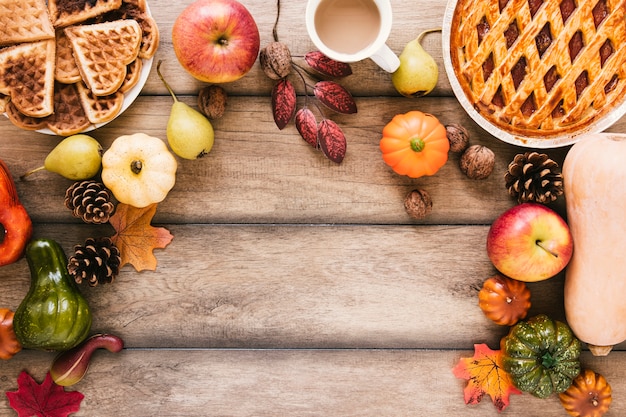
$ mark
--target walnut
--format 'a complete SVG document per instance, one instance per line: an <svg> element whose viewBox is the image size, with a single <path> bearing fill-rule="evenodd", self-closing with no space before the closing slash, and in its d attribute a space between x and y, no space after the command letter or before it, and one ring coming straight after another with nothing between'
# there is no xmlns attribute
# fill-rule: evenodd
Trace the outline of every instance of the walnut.
<svg viewBox="0 0 626 417"><path fill-rule="evenodd" d="M450 151L456 153L460 153L466 150L469 145L469 133L466 128L458 124L453 123L445 126L448 139L450 143Z"/></svg>
<svg viewBox="0 0 626 417"><path fill-rule="evenodd" d="M259 62L265 74L270 78L274 80L278 80L287 76L291 71L291 55L288 47L286 44L279 42L271 42L259 52Z"/></svg>
<svg viewBox="0 0 626 417"><path fill-rule="evenodd" d="M473 145L465 150L460 159L459 163L461 170L468 178L480 180L488 178L494 169L495 163L495 155L493 151L485 146L479 145Z"/></svg>
<svg viewBox="0 0 626 417"><path fill-rule="evenodd" d="M432 210L432 200L429 194L425 190L418 189L410 191L405 198L404 204L406 212L411 217L415 219L422 219L426 217Z"/></svg>
<svg viewBox="0 0 626 417"><path fill-rule="evenodd" d="M210 85L200 90L198 97L198 106L201 112L209 119L218 119L224 115L227 99L227 94L222 87L215 85Z"/></svg>

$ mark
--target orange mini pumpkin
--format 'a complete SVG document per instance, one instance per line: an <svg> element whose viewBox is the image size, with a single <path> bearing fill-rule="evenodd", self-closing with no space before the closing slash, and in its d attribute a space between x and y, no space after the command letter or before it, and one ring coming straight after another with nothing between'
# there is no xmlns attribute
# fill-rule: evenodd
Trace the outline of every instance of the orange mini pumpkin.
<svg viewBox="0 0 626 417"><path fill-rule="evenodd" d="M449 142L445 128L435 116L419 111L411 111L404 114L398 114L383 128L380 148L384 162L390 166L396 173L414 178L433 175L448 161Z"/></svg>
<svg viewBox="0 0 626 417"><path fill-rule="evenodd" d="M565 391L559 394L559 398L562 405L570 416L579 417L601 417L607 412L612 401L612 391L611 387L603 376L589 369L584 369L573 381L571 386Z"/></svg>
<svg viewBox="0 0 626 417"><path fill-rule="evenodd" d="M483 286L478 295L480 308L486 316L497 324L510 326L515 324L520 320L525 318L531 305L530 298L530 291L527 287L524 282L512 279L499 274L489 278L484 282Z"/></svg>
<svg viewBox="0 0 626 417"><path fill-rule="evenodd" d="M13 323L14 312L6 308L0 308L0 359L8 360L22 349L22 347L14 332Z"/></svg>

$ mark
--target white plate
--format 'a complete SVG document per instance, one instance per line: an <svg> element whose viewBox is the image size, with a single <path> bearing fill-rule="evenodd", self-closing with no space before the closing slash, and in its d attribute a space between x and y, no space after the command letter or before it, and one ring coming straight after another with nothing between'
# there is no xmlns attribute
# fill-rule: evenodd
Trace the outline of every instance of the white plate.
<svg viewBox="0 0 626 417"><path fill-rule="evenodd" d="M626 100L624 100L610 112L579 131L558 136L544 137L529 137L512 134L497 127L477 111L467 98L456 76L451 60L450 40L451 36L451 23L457 0L448 0L444 16L442 31L442 47L445 70L456 98L471 118L486 131L502 141L519 146L537 148L553 148L566 146L577 142L581 134L602 132L621 118L626 112Z"/></svg>

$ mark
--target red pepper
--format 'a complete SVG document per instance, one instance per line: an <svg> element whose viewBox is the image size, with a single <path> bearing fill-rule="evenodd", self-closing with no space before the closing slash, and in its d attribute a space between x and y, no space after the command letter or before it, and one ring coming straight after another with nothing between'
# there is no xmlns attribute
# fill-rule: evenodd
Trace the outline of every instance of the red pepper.
<svg viewBox="0 0 626 417"><path fill-rule="evenodd" d="M32 222L23 205L20 203L14 181L5 162L0 159L0 266L7 265L16 261L23 255L25 247L32 235Z"/></svg>

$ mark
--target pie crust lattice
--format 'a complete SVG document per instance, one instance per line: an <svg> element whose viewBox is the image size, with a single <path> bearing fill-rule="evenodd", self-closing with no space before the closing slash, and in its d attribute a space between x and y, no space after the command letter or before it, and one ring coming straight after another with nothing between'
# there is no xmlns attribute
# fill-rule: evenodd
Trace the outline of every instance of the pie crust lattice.
<svg viewBox="0 0 626 417"><path fill-rule="evenodd" d="M482 116L498 127L512 134L530 137L546 137L581 132L624 100L626 87L626 0L458 0L451 22L450 57L456 77L468 100Z"/></svg>

